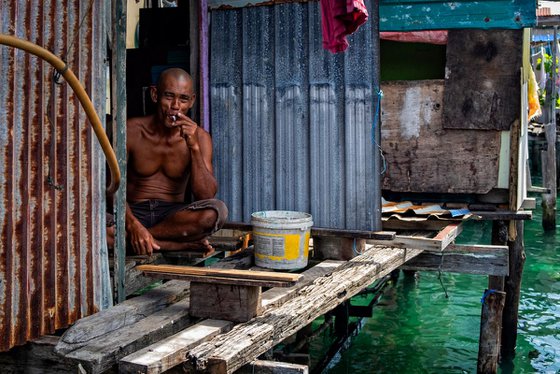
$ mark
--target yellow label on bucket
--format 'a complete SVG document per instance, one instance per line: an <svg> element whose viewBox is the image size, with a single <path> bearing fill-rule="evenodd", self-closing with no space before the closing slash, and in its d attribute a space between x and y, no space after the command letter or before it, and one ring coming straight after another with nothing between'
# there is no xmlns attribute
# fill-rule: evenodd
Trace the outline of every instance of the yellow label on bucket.
<svg viewBox="0 0 560 374"><path fill-rule="evenodd" d="M253 235L255 242L255 246L259 248L258 252L255 252L255 256L259 258L266 258L274 261L277 260L294 260L300 258L300 249L299 251L301 236L300 234L273 234L254 231ZM309 237L309 233L305 233L305 238L304 257L307 257Z"/></svg>

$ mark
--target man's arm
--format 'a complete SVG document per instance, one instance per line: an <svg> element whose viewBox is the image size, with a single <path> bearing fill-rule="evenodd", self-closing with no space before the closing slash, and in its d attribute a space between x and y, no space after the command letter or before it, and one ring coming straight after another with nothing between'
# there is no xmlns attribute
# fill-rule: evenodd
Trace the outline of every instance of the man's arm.
<svg viewBox="0 0 560 374"><path fill-rule="evenodd" d="M182 127L182 135L185 140L191 156L191 173L190 177L191 191L195 199L198 200L214 198L217 191L217 182L213 174L212 159L212 143L210 135L187 116L182 113L178 115L187 124Z"/></svg>
<svg viewBox="0 0 560 374"><path fill-rule="evenodd" d="M126 206L126 211L125 222L126 231L129 235L129 240L133 249L135 254L142 255L151 255L153 251L161 249L151 234L137 219L132 212L127 201Z"/></svg>
<svg viewBox="0 0 560 374"><path fill-rule="evenodd" d="M128 235L128 238L135 254L142 255L151 255L154 249L159 251L160 247L151 234L140 222L134 215L128 204L128 195L127 197L125 219L125 229ZM133 121L129 120L127 122L127 142L126 147L127 167L130 167L129 160L129 156L138 145L140 139L138 136L138 124ZM127 183L134 183L132 179L132 175L129 174L129 179ZM129 185L127 185L127 194L130 192Z"/></svg>

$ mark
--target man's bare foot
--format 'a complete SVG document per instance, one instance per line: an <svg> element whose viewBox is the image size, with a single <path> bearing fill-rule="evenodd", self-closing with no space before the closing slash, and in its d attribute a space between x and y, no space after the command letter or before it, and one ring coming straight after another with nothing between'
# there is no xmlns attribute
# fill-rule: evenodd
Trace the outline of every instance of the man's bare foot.
<svg viewBox="0 0 560 374"><path fill-rule="evenodd" d="M160 251L185 251L202 252L203 257L207 257L215 251L207 239L203 239L198 241L185 242L181 242L165 241L157 240L157 244L161 247Z"/></svg>

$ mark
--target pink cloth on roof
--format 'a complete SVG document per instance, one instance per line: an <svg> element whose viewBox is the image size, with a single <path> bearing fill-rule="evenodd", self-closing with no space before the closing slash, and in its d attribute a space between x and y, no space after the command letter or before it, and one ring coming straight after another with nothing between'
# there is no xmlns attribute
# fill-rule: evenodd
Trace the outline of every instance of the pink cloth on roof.
<svg viewBox="0 0 560 374"><path fill-rule="evenodd" d="M320 0L322 20L323 48L335 53L344 51L349 46L346 36L356 31L361 25L367 21L368 13L363 0Z"/></svg>

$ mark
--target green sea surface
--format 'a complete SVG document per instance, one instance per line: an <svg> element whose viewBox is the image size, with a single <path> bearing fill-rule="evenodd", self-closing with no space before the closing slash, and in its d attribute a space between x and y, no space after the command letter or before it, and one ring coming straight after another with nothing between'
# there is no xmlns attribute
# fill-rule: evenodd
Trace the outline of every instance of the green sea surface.
<svg viewBox="0 0 560 374"><path fill-rule="evenodd" d="M323 373L476 373L481 309L481 299L488 282L487 276L466 275L442 272L440 280L437 272L420 272L413 276L404 276L402 272L396 284L387 287L378 305L374 307L373 316L364 320L362 330L351 339L348 347L335 356ZM525 223L525 245L526 259L522 281L518 335L516 354L512 361L501 362L499 373L560 373L560 253L558 249L560 229L555 233L544 233L541 225L542 213L539 199L532 220ZM490 244L491 226L490 222L474 222L467 224L457 242L485 244ZM352 302L361 302L357 296Z"/></svg>

